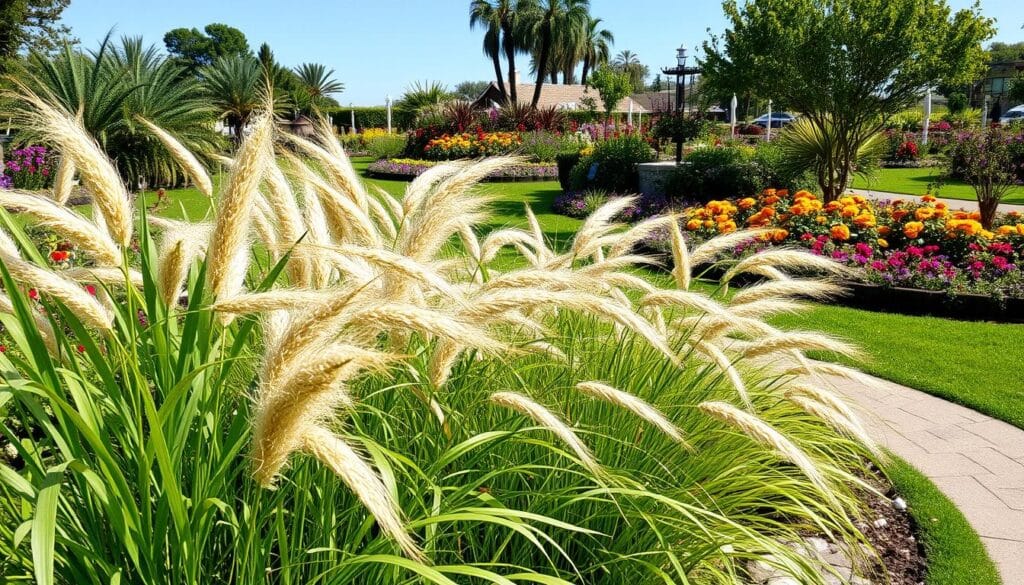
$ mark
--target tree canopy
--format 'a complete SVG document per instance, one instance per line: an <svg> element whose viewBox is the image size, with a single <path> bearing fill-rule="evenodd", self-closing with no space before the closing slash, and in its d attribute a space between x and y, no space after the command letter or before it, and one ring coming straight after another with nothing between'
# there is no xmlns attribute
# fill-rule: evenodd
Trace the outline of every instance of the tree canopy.
<svg viewBox="0 0 1024 585"><path fill-rule="evenodd" d="M846 185L857 152L863 142L880 129L884 119L916 103L927 87L940 81L953 84L969 82L983 71L987 59L981 44L994 34L994 22L980 14L978 6L953 13L945 0L752 0L741 5L735 0L726 0L723 4L729 27L724 34L704 44L704 80L710 87L740 92L744 90L782 102L808 117L817 127L833 126L827 134L840 143L829 152L836 152L835 171L822 186L828 199L838 194Z"/></svg>
<svg viewBox="0 0 1024 585"><path fill-rule="evenodd" d="M5 73L9 67L10 60L21 52L30 51L50 52L57 48L64 42L70 42L70 28L59 23L62 12L71 0L3 0L0 4L0 74Z"/></svg>
<svg viewBox="0 0 1024 585"><path fill-rule="evenodd" d="M602 100L606 116L610 116L618 102L632 93L632 85L628 74L608 65L603 65L591 74L589 81L590 86L596 89Z"/></svg>
<svg viewBox="0 0 1024 585"><path fill-rule="evenodd" d="M166 33L163 40L169 54L177 58L193 70L210 65L219 58L250 53L249 44L244 34L238 29L225 24L213 23L207 25L202 32L197 29L177 28Z"/></svg>

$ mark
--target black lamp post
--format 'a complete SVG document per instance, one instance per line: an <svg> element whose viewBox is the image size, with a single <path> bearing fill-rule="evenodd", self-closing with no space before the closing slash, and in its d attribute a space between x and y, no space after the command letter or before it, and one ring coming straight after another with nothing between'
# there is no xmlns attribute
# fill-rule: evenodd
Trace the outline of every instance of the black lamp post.
<svg viewBox="0 0 1024 585"><path fill-rule="evenodd" d="M700 72L698 67L686 67L687 51L685 45L681 45L677 50L677 67L673 68L666 68L662 69L663 74L676 76L676 105L675 109L678 116L685 116L685 78L687 74L693 75ZM676 164L680 163L682 159L682 145L683 139L681 135L677 134L674 139L676 146Z"/></svg>

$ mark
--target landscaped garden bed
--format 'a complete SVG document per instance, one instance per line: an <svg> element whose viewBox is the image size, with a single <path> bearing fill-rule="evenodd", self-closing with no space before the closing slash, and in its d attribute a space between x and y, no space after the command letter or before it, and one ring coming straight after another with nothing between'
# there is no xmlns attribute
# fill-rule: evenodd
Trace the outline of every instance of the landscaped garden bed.
<svg viewBox="0 0 1024 585"><path fill-rule="evenodd" d="M407 181L411 180L435 166L442 163L438 161L433 161L409 159L388 159L373 162L367 168L367 172L375 178ZM553 163L520 163L500 169L489 174L485 180L493 182L545 181L557 180L558 175L557 166Z"/></svg>

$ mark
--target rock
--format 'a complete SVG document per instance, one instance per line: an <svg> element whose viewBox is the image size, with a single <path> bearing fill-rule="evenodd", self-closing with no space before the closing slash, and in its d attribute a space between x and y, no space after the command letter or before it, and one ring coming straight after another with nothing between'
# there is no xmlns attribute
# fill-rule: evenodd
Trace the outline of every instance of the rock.
<svg viewBox="0 0 1024 585"><path fill-rule="evenodd" d="M767 585L801 585L801 583L796 579L792 577L786 576L780 576L771 578L767 581Z"/></svg>
<svg viewBox="0 0 1024 585"><path fill-rule="evenodd" d="M872 524L875 528L880 529L885 527L888 523L886 519L884 518L877 518Z"/></svg>
<svg viewBox="0 0 1024 585"><path fill-rule="evenodd" d="M830 544L825 539L818 537L807 537L805 542L811 550L820 554L824 554L830 552Z"/></svg>
<svg viewBox="0 0 1024 585"><path fill-rule="evenodd" d="M907 503L902 497L897 497L891 501L893 505L897 510L903 511L907 511Z"/></svg>
<svg viewBox="0 0 1024 585"><path fill-rule="evenodd" d="M781 575L780 571L763 561L751 561L747 563L747 570L752 581L757 584L763 584L767 582L771 579Z"/></svg>

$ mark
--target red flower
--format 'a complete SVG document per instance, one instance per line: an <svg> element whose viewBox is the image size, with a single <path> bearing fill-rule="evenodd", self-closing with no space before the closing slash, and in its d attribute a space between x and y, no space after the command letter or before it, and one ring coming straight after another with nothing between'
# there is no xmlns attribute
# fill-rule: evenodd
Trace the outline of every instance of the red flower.
<svg viewBox="0 0 1024 585"><path fill-rule="evenodd" d="M0 353L5 353L7 349L5 344L0 344Z"/></svg>
<svg viewBox="0 0 1024 585"><path fill-rule="evenodd" d="M33 300L38 300L39 298L39 294L37 290L33 288L29 289L28 294L29 298Z"/></svg>
<svg viewBox="0 0 1024 585"><path fill-rule="evenodd" d="M85 346L81 344L78 344L76 348L76 349L78 352L79 353L84 353L85 351Z"/></svg>
<svg viewBox="0 0 1024 585"><path fill-rule="evenodd" d="M87 284L84 288L90 295L95 296L96 294L96 288L95 286L91 284Z"/></svg>
<svg viewBox="0 0 1024 585"><path fill-rule="evenodd" d="M50 253L50 257L53 262L60 263L66 262L70 256L69 252L61 250L56 250Z"/></svg>

